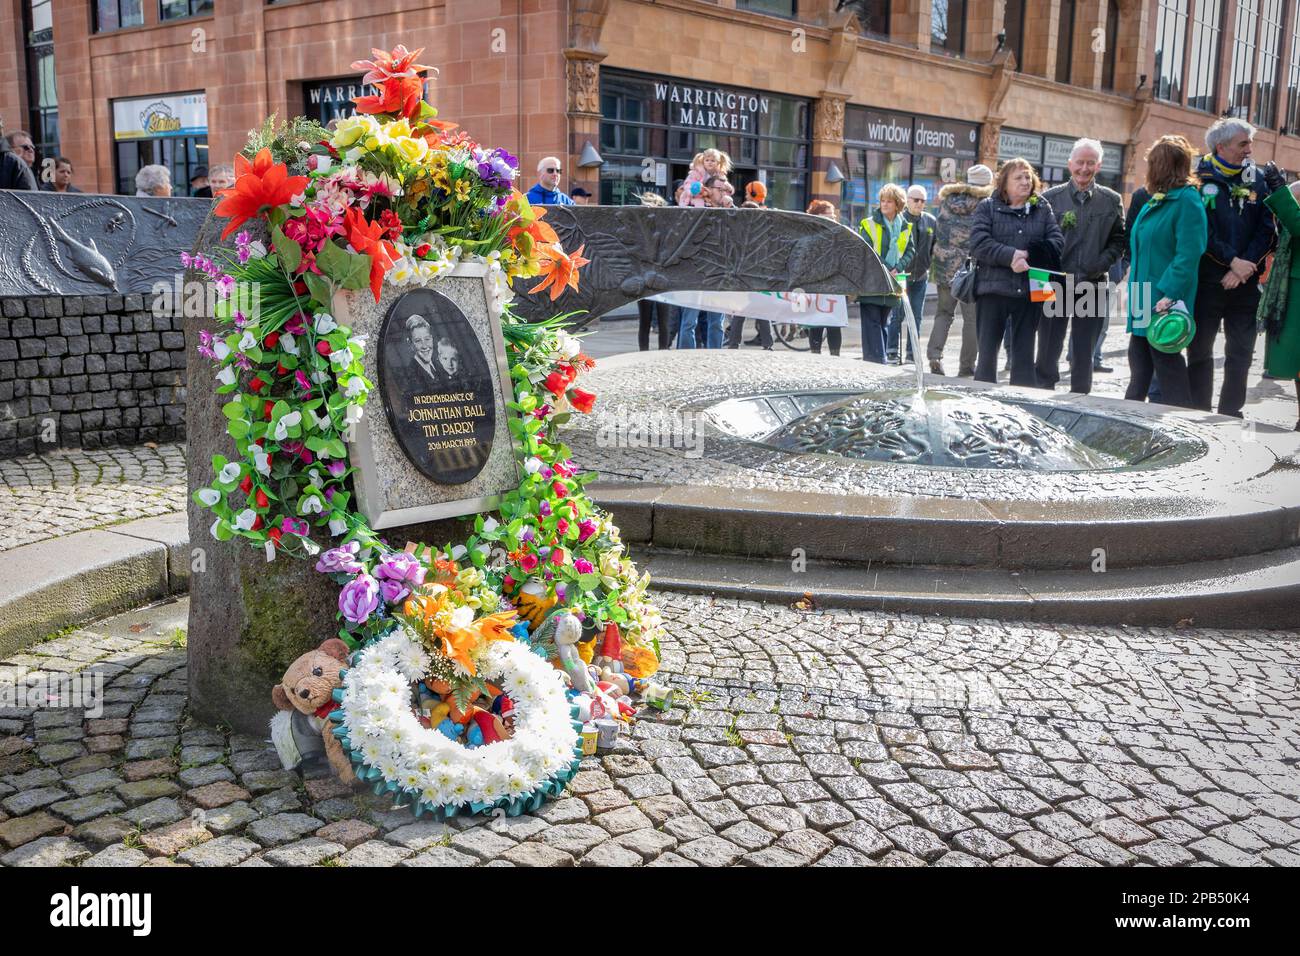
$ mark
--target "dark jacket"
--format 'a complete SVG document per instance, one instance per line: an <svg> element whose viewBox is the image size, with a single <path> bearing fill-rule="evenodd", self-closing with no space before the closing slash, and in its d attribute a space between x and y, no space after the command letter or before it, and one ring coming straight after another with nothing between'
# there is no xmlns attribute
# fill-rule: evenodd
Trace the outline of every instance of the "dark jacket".
<svg viewBox="0 0 1300 956"><path fill-rule="evenodd" d="M1272 213L1262 202L1269 192L1263 180L1263 174L1251 164L1231 178L1217 169L1208 154L1202 158L1196 174L1201 181L1200 194L1206 209L1208 228L1207 245L1200 269L1201 279L1217 282L1227 273L1233 258L1240 258L1259 265L1276 244L1276 227ZM1230 194L1234 188L1249 190L1249 195L1235 201ZM1244 181L1248 169L1255 175L1252 182ZM1246 284L1258 283L1257 271Z"/></svg>
<svg viewBox="0 0 1300 956"><path fill-rule="evenodd" d="M528 203L535 205L574 205L573 199L562 191L558 190L547 190L538 182L527 193Z"/></svg>
<svg viewBox="0 0 1300 956"><path fill-rule="evenodd" d="M27 163L10 150L6 137L0 136L0 189L28 190L37 191L38 185L35 176Z"/></svg>
<svg viewBox="0 0 1300 956"><path fill-rule="evenodd" d="M937 220L932 214L923 211L919 217L915 217L905 210L904 215L912 225L912 240L914 247L914 255L910 264L909 285L918 284L923 280L928 280L930 274L937 229Z"/></svg>
<svg viewBox="0 0 1300 956"><path fill-rule="evenodd" d="M1041 268L1059 269L1059 257L1064 244L1064 239L1049 203L1040 196L1035 196L1020 210L1013 209L995 194L981 201L975 212L971 236L971 255L978 263L975 295L996 295L1029 298L1028 273L1016 273L1010 267L1015 251L1024 248L1029 254L1030 265Z"/></svg>
<svg viewBox="0 0 1300 956"><path fill-rule="evenodd" d="M1046 190L1043 197L1051 204L1057 223L1061 226L1064 239L1061 261L1063 271L1073 274L1077 280L1099 281L1105 277L1111 266L1123 256L1127 245L1122 200L1117 192L1095 183L1091 188L1091 198L1081 203L1075 202L1073 181ZM1068 229L1061 223L1067 213L1074 212L1074 224Z"/></svg>
<svg viewBox="0 0 1300 956"><path fill-rule="evenodd" d="M973 186L963 183L951 183L942 187L939 193L939 208L933 253L936 282L948 284L970 254L970 238L973 225L973 215L979 203L992 194L992 186Z"/></svg>
<svg viewBox="0 0 1300 956"><path fill-rule="evenodd" d="M53 183L42 183L40 187L40 191L53 192L57 192ZM83 191L76 187L71 185L69 185L66 191L68 193L82 193Z"/></svg>

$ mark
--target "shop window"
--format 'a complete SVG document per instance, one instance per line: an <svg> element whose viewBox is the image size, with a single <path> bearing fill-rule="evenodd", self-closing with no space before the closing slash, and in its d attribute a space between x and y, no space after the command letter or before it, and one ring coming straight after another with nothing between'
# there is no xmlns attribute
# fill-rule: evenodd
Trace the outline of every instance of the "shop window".
<svg viewBox="0 0 1300 956"><path fill-rule="evenodd" d="M1192 23L1186 105L1192 108L1210 112L1217 112L1216 106L1224 5L1221 0L1197 0L1192 16Z"/></svg>
<svg viewBox="0 0 1300 956"><path fill-rule="evenodd" d="M931 0L931 48L933 52L959 55L964 52L966 0Z"/></svg>
<svg viewBox="0 0 1300 956"><path fill-rule="evenodd" d="M1156 98L1181 103L1183 95L1183 67L1188 8L1186 0L1160 0L1156 10L1156 30L1154 94Z"/></svg>
<svg viewBox="0 0 1300 956"><path fill-rule="evenodd" d="M1256 25L1259 14L1259 0L1238 0L1234 28L1234 36L1228 94L1228 114L1242 118L1248 116L1255 71L1255 57Z"/></svg>
<svg viewBox="0 0 1300 956"><path fill-rule="evenodd" d="M1060 83L1069 83L1071 74L1075 16L1075 0L1059 0L1055 76L1056 81Z"/></svg>
<svg viewBox="0 0 1300 956"><path fill-rule="evenodd" d="M191 171L199 165L207 165L207 138L197 137L155 138L117 142L116 147L117 171L117 193L124 195L135 195L135 175L144 166L157 164L168 168L172 174L173 196L188 196Z"/></svg>
<svg viewBox="0 0 1300 956"><path fill-rule="evenodd" d="M1291 18L1291 48L1287 84L1287 99L1286 114L1282 132L1292 135L1300 135L1300 0L1296 0Z"/></svg>
<svg viewBox="0 0 1300 956"><path fill-rule="evenodd" d="M1284 0L1262 0L1259 24L1258 45L1258 66L1256 77L1251 121L1257 126L1265 128L1275 128L1277 124L1278 87L1281 56L1282 27Z"/></svg>
<svg viewBox="0 0 1300 956"><path fill-rule="evenodd" d="M143 25L143 0L97 0L94 6L95 32L103 32Z"/></svg>
<svg viewBox="0 0 1300 956"><path fill-rule="evenodd" d="M837 0L836 10L849 10L857 16L863 34L886 39L890 36L890 23L891 5L890 0Z"/></svg>
<svg viewBox="0 0 1300 956"><path fill-rule="evenodd" d="M212 15L213 9L213 0L160 0L159 13L159 19L165 21L191 17Z"/></svg>
<svg viewBox="0 0 1300 956"><path fill-rule="evenodd" d="M763 13L790 19L795 19L797 12L797 0L736 0L736 7L740 9Z"/></svg>
<svg viewBox="0 0 1300 956"><path fill-rule="evenodd" d="M1117 0L1108 0L1107 7L1107 16L1105 32L1105 47L1103 51L1102 78L1102 89L1115 90L1117 53L1119 41L1120 9Z"/></svg>
<svg viewBox="0 0 1300 956"><path fill-rule="evenodd" d="M58 103L55 76L51 0L28 0L23 11L26 40L26 67L29 110L26 125L36 150L38 179L43 177L47 166L51 178L54 158L59 155Z"/></svg>
<svg viewBox="0 0 1300 956"><path fill-rule="evenodd" d="M1006 0L1005 6L1003 31L1005 36L1005 47L1014 54L1017 70L1023 71L1024 53L1025 0Z"/></svg>

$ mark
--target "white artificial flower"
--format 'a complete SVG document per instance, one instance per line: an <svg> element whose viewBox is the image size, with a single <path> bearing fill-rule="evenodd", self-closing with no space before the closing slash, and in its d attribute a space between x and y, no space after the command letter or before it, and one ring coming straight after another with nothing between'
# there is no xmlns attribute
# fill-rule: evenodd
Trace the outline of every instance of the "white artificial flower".
<svg viewBox="0 0 1300 956"><path fill-rule="evenodd" d="M214 489L204 488L198 491L197 496L200 502L206 507L210 508L216 505L221 499L221 494Z"/></svg>
<svg viewBox="0 0 1300 956"><path fill-rule="evenodd" d="M318 514L322 513L322 506L320 497L316 495L306 495L299 499L299 515Z"/></svg>
<svg viewBox="0 0 1300 956"><path fill-rule="evenodd" d="M314 329L317 335L324 335L338 327L337 323L332 315L328 313L320 313L315 316L314 323Z"/></svg>
<svg viewBox="0 0 1300 956"><path fill-rule="evenodd" d="M210 528L210 534L214 539L218 539L218 529L222 522L222 518L216 518Z"/></svg>
<svg viewBox="0 0 1300 956"><path fill-rule="evenodd" d="M261 474L265 476L269 476L271 471L270 455L258 448L254 453L255 469Z"/></svg>
<svg viewBox="0 0 1300 956"><path fill-rule="evenodd" d="M233 385L236 380L236 374L233 366L224 366L216 376L217 381L226 386Z"/></svg>
<svg viewBox="0 0 1300 956"><path fill-rule="evenodd" d="M246 531L251 529L257 518L257 514L251 509L245 509L236 516L234 524L236 528Z"/></svg>
<svg viewBox="0 0 1300 956"><path fill-rule="evenodd" d="M228 344L222 339L217 339L213 341L212 349L218 361L223 361L231 354L231 350Z"/></svg>
<svg viewBox="0 0 1300 956"><path fill-rule="evenodd" d="M238 348L241 352L249 350L257 345L257 340L251 331L246 330L238 343Z"/></svg>
<svg viewBox="0 0 1300 956"><path fill-rule="evenodd" d="M231 462L223 466L218 476L218 482L225 484L229 484L238 481L241 475L241 468L239 464Z"/></svg>
<svg viewBox="0 0 1300 956"><path fill-rule="evenodd" d="M347 523L344 519L335 517L330 519L328 526L332 536L337 536L343 534L347 529Z"/></svg>
<svg viewBox="0 0 1300 956"><path fill-rule="evenodd" d="M296 356L299 354L299 348L293 335L287 332L282 334L279 343L280 347L287 353Z"/></svg>

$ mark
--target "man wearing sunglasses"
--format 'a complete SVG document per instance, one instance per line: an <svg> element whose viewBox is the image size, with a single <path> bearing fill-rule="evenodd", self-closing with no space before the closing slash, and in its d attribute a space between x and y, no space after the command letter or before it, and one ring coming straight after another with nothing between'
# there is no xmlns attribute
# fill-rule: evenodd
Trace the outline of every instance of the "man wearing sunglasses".
<svg viewBox="0 0 1300 956"><path fill-rule="evenodd" d="M0 189L15 189L36 191L38 187L36 179L31 167L35 160L35 150L30 137L24 132L16 130L13 136L15 141L11 152L9 140L3 135L3 123L0 121ZM20 143L27 149L19 149Z"/></svg>
<svg viewBox="0 0 1300 956"><path fill-rule="evenodd" d="M562 164L558 158L551 156L541 159L537 168L539 182L530 188L527 194L527 198L530 204L549 205L574 205L573 199L559 188L563 170Z"/></svg>

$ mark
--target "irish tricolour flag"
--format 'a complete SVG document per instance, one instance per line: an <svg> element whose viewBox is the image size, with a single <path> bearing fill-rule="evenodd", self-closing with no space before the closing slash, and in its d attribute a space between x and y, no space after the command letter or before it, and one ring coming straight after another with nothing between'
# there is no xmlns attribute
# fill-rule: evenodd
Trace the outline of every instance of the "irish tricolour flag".
<svg viewBox="0 0 1300 956"><path fill-rule="evenodd" d="M1028 274L1031 301L1042 302L1055 300L1056 296L1055 290L1051 282L1051 272L1030 268Z"/></svg>

